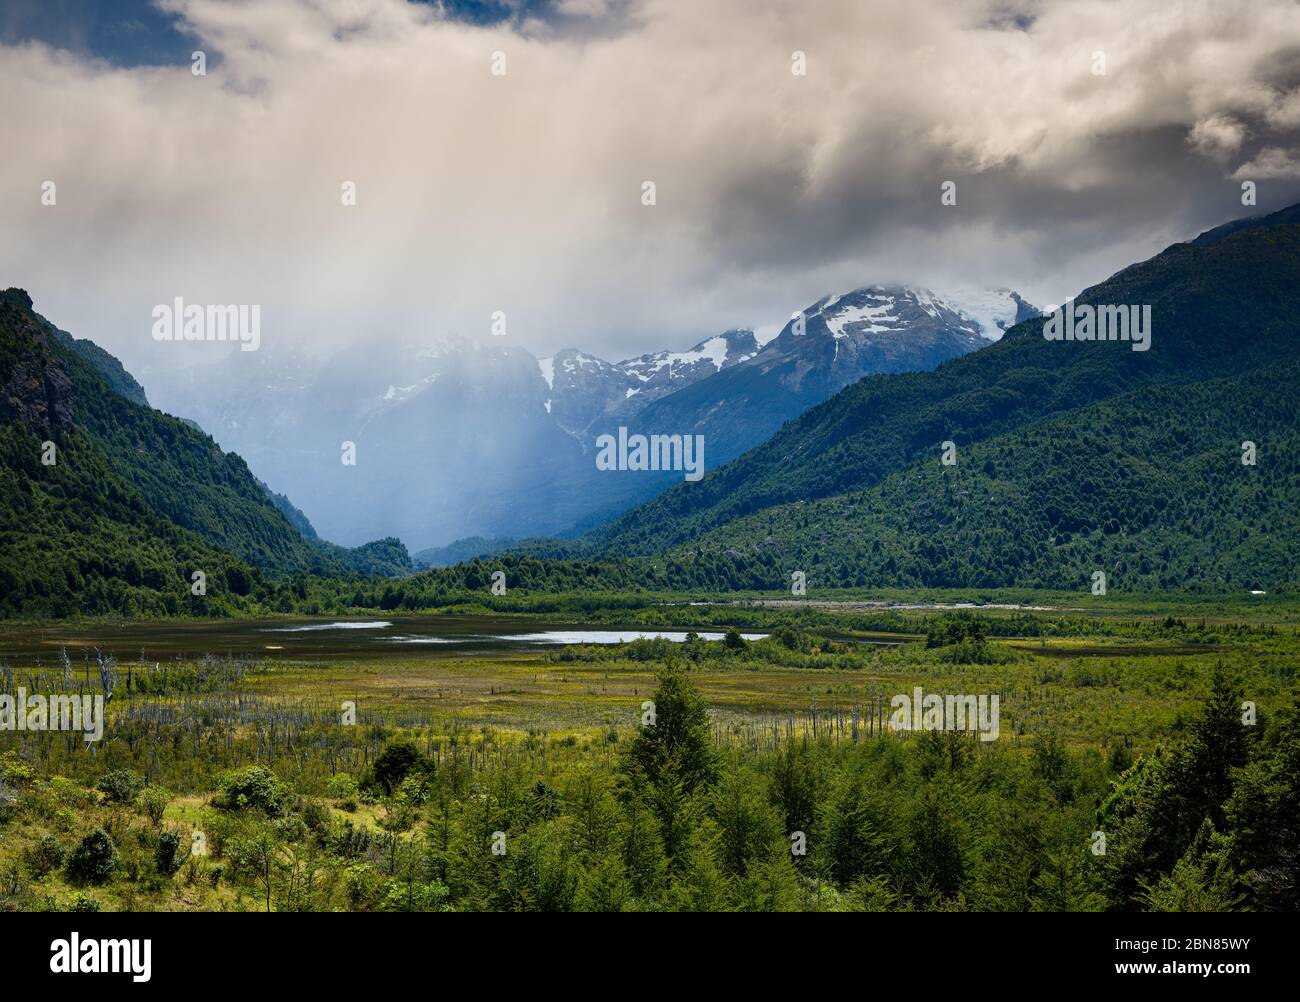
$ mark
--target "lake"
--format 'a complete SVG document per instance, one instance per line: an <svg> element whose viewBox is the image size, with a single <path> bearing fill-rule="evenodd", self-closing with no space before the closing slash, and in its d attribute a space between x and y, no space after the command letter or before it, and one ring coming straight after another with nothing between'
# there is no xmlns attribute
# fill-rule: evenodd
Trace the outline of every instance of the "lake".
<svg viewBox="0 0 1300 1002"><path fill-rule="evenodd" d="M224 620L195 622L133 622L38 626L0 626L0 658L9 664L28 665L38 657L45 661L56 660L61 646L78 662L82 649L97 647L122 661L139 659L156 662L179 657L237 654L296 660L394 655L440 657L508 654L578 643L613 644L643 638L661 637L679 642L685 639L686 631L639 627L587 629L566 624L488 615L471 616L427 615L345 619ZM724 635L715 629L696 630L703 639L720 640ZM761 633L744 633L749 641L767 636Z"/></svg>

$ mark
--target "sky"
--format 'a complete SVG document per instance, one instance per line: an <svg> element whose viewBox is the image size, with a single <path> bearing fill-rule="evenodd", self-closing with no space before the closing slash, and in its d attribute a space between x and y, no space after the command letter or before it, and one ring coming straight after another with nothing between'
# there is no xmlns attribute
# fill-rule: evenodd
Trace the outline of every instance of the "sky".
<svg viewBox="0 0 1300 1002"><path fill-rule="evenodd" d="M504 314L506 338L542 356L570 346L612 359L688 344L730 327L775 332L791 313L830 293L870 284L1012 287L1037 305L1051 304L1214 224L1300 202L1300 5L1293 0L1077 0L816 0L494 0L423 4L398 0L9 0L0 10L0 111L6 130L0 169L0 285L25 287L48 319L111 350L134 372L157 371L182 355L151 337L153 306L174 301L260 305L262 350L328 351L357 341L491 335L494 314ZM1242 182L1255 183L1258 206L1242 206ZM955 184L956 205L942 204L944 182ZM193 52L203 51L206 73L193 73ZM346 183L355 184L356 205L342 204Z"/></svg>

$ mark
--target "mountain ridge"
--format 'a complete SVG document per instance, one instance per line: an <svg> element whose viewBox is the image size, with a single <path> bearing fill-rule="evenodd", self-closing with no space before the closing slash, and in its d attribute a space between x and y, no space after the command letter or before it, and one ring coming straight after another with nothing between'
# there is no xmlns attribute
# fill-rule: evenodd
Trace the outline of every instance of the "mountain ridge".
<svg viewBox="0 0 1300 1002"><path fill-rule="evenodd" d="M592 554L648 554L686 551L692 541L724 537L727 525L769 509L868 489L891 474L920 462L938 463L940 442L954 440L960 450L1053 415L1059 415L1146 385L1193 384L1230 371L1261 370L1295 355L1296 278L1300 276L1300 226L1273 224L1243 227L1216 241L1178 244L1081 292L1075 303L1150 302L1157 322L1152 351L1138 354L1117 343L1057 343L1042 340L1043 320L1024 320L989 348L946 362L930 372L867 377L788 423L773 438L695 484L681 485L585 536L579 549Z"/></svg>
<svg viewBox="0 0 1300 1002"><path fill-rule="evenodd" d="M752 330L735 328L700 339L685 351L663 350L612 362L573 348L542 359L502 338L439 337L403 343L377 338L320 361L234 352L187 384L184 380L154 388L167 410L186 413L247 461L273 492L289 496L321 537L348 542L389 534L408 540L418 552L440 549L436 541L578 535L680 481L680 473L640 473L615 477L595 468L596 439L621 427L673 434L705 434L707 465L717 465L765 437L783 421L871 369L921 368L988 343L988 334L976 319L948 308L946 298L928 292L929 313L917 306L892 330L866 331L851 323L845 337L833 338L816 317L808 338L789 351L779 337L760 345ZM766 384L768 359L781 352L799 359L804 385L793 391ZM355 443L358 467L350 472L337 459L342 442ZM1005 289L992 297L1010 317L1023 301ZM834 297L846 309L857 291ZM698 403L710 416L693 413ZM976 297L982 309L992 300Z"/></svg>
<svg viewBox="0 0 1300 1002"><path fill-rule="evenodd" d="M0 539L4 556L0 572L7 612L173 614L188 607L205 613L236 608L242 599L274 592L268 577L312 572L341 574L412 569L409 557L396 541L381 541L355 552L305 539L274 505L239 455L222 452L211 438L183 421L131 399L129 384L109 381L119 363L100 348L92 353L34 312L30 297L19 288L0 292ZM191 593L192 573L204 575L204 594Z"/></svg>

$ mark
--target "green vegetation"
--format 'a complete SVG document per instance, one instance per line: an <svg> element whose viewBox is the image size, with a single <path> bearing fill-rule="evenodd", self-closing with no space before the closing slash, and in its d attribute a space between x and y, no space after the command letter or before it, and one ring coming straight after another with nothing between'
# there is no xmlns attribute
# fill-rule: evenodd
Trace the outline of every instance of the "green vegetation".
<svg viewBox="0 0 1300 1002"><path fill-rule="evenodd" d="M239 456L223 453L212 439L187 423L148 408L104 377L104 359L91 360L31 309L31 300L19 289L0 292L0 555L0 615L227 615L240 610L283 606L288 574L380 574L409 571L412 565L401 542L386 539L352 551L305 538L285 517ZM191 594L192 574L202 570L210 587L204 595Z"/></svg>
<svg viewBox="0 0 1300 1002"><path fill-rule="evenodd" d="M88 652L0 660L0 693L104 695L108 714L102 742L61 731L0 729L0 909L439 910L1295 910L1300 848L1300 606L1296 602L1297 405L1300 226L1240 228L1216 242L1177 246L1083 294L1079 302L1152 304L1154 347L1045 342L1031 320L994 345L925 373L867 379L805 414L764 445L697 483L685 484L579 541L549 541L418 574L396 539L346 551L314 539L304 515L193 426L152 410L113 357L52 328L18 289L0 295L0 616L32 620L33 651L122 629L121 619L434 612L689 630L684 644L658 640L479 657L375 651L289 660L263 636L236 655L127 661ZM999 736L891 727L892 696L917 690L999 700ZM808 574L808 598L788 594L791 571ZM955 468L937 461L943 440L959 445ZM1239 461L1244 440L1258 445L1256 466ZM1108 575L1106 594L1088 592L1095 570ZM498 569L509 590L491 594Z"/></svg>
<svg viewBox="0 0 1300 1002"><path fill-rule="evenodd" d="M1224 591L1230 587L1295 588L1297 466L1295 447L1300 430L1293 387L1298 357L1294 318L1300 311L1300 225L1249 227L1206 247L1179 244L1079 295L1078 304L1151 304L1154 334L1151 350L1137 353L1120 343L1044 341L1041 318L1021 323L995 344L924 373L869 376L790 422L769 441L696 483L681 484L590 534L580 545L550 544L533 547L539 555L661 554L673 587L772 588L793 569L819 573L829 587L1005 586L1071 588L1094 569L1107 569L1128 588ZM1256 467L1241 466L1241 444L1250 439L1260 448ZM957 443L957 467L940 467L940 442Z"/></svg>
<svg viewBox="0 0 1300 1002"><path fill-rule="evenodd" d="M304 663L213 659L187 666L118 665L107 730L93 753L67 733L0 734L0 907L27 909L402 910L1293 910L1300 851L1300 639L1293 605L1262 619L1199 623L1152 604L1136 618L1012 610L892 611L721 606L689 611L716 617L728 639L644 640L487 659L403 657ZM1000 696L1000 738L986 742L960 731L901 732L887 726L892 695L926 691ZM10 666L5 685L53 690L60 667ZM862 628L886 617L895 628L896 647L864 642ZM768 625L770 638L738 643L745 618ZM355 706L355 724L343 722L343 703ZM648 615L682 608L646 605Z"/></svg>
<svg viewBox="0 0 1300 1002"><path fill-rule="evenodd" d="M1296 586L1300 581L1290 541L1300 538L1300 513L1293 501L1300 493L1300 429L1293 386L1300 375L1300 363L1289 363L1192 386L1147 388L980 442L961 451L958 465L944 468L937 460L912 465L870 489L806 504L785 505L748 516L674 551L669 557L689 569L696 560L715 564L725 555L733 556L734 578L751 588L779 579L784 568L801 568L812 578L838 586L865 586L882 580L906 586L1086 588L1093 571L1105 571L1109 588L1136 590L1191 588L1213 592ZM1241 464L1243 437L1255 440L1261 458L1255 467ZM1138 413L1160 415L1159 422L1133 421Z"/></svg>

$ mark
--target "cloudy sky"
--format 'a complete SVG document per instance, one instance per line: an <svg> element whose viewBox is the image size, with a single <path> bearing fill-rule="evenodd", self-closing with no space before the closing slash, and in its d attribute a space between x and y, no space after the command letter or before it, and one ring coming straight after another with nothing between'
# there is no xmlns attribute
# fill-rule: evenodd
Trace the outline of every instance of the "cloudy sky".
<svg viewBox="0 0 1300 1002"><path fill-rule="evenodd" d="M826 293L872 283L1011 286L1038 304L1054 303L1132 262L1222 221L1300 201L1300 5L1294 0L1066 0L507 0L435 4L390 0L8 0L0 14L0 108L5 138L0 167L0 283L28 288L41 312L69 331L96 339L140 372L156 369L162 346L150 339L151 307L182 295L188 302L261 304L263 351L289 345L322 350L356 339L488 334L492 312L505 311L509 339L541 355L571 345L613 358L679 345L734 325L773 331L789 313ZM1258 208L1241 207L1241 181L1258 184ZM57 204L41 205L42 182L57 183ZM940 204L943 182L956 182L957 205ZM357 205L341 205L342 184L356 183ZM207 75L192 73L193 51L205 52ZM656 183L656 205L643 205L643 182Z"/></svg>

